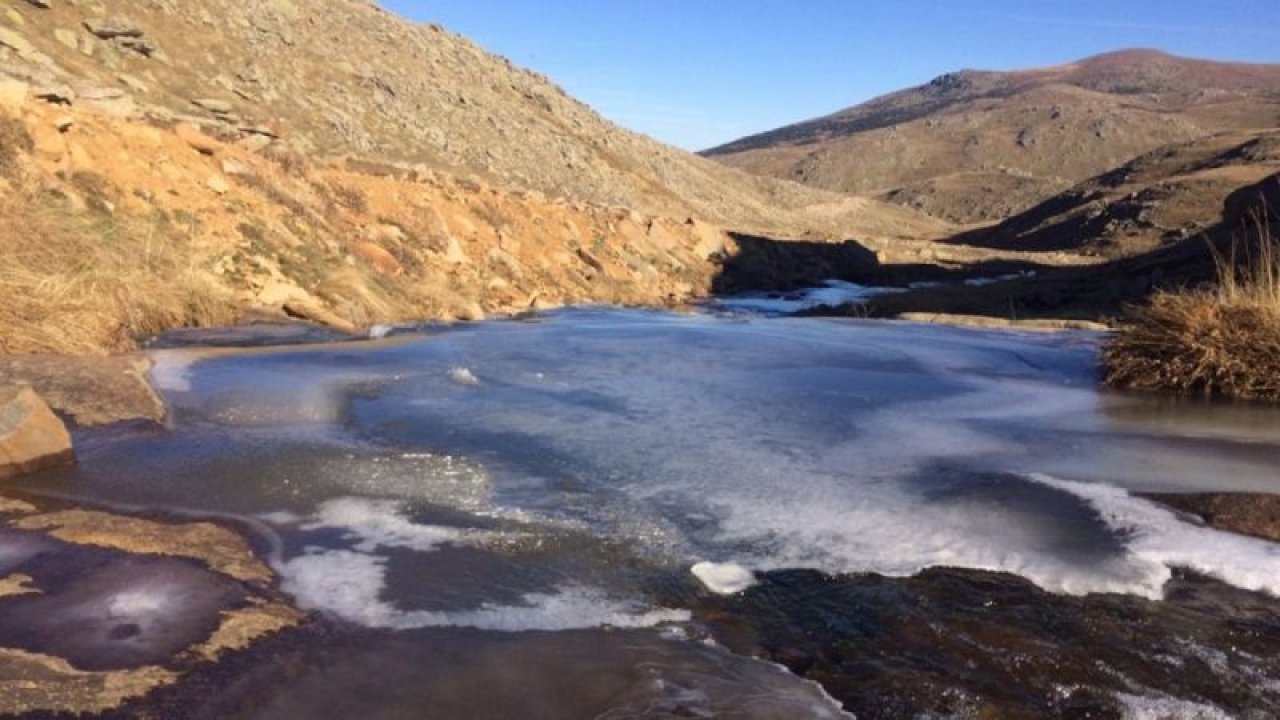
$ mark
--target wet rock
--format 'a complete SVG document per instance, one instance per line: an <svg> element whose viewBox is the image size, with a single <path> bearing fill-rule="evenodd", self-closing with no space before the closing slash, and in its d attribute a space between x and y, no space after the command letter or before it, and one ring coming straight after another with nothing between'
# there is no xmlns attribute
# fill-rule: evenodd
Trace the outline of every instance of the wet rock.
<svg viewBox="0 0 1280 720"><path fill-rule="evenodd" d="M24 530L43 531L62 542L115 549L128 552L183 557L200 561L213 570L241 581L265 584L271 581L273 574L254 554L246 541L236 533L209 522L188 523L179 525L78 509L73 509L24 517L11 523L13 527Z"/></svg>
<svg viewBox="0 0 1280 720"><path fill-rule="evenodd" d="M51 355L0 356L0 383L18 383L31 385L49 405L81 426L95 426L130 420L162 421L165 416L165 405L144 378L149 363L141 357L80 358Z"/></svg>
<svg viewBox="0 0 1280 720"><path fill-rule="evenodd" d="M96 713L112 709L126 701L173 682L177 677L177 673L154 667L148 667L130 671L106 672L90 672L77 669L64 659L35 653L0 648L0 712L11 715L35 712Z"/></svg>
<svg viewBox="0 0 1280 720"><path fill-rule="evenodd" d="M1192 494L1152 494L1145 497L1180 511L1196 515L1213 528L1256 537L1280 543L1280 495L1253 493L1196 493Z"/></svg>
<svg viewBox="0 0 1280 720"><path fill-rule="evenodd" d="M75 458L70 436L62 422L42 399L30 386L0 386L0 478L11 477L47 467L73 463Z"/></svg>
<svg viewBox="0 0 1280 720"><path fill-rule="evenodd" d="M40 508L24 501L0 498L0 663L0 715L37 712L75 714L104 712L183 679L187 672L211 668L211 663L303 622L305 615L285 602L261 577L271 578L268 570L249 553L247 543L234 533L207 523L167 523L78 508ZM211 549L230 544L231 555L222 557Z"/></svg>
<svg viewBox="0 0 1280 720"><path fill-rule="evenodd" d="M15 574L5 577L0 577L0 598L31 594L37 594L41 591L31 585L33 580L30 576L21 574Z"/></svg>
<svg viewBox="0 0 1280 720"><path fill-rule="evenodd" d="M220 610L243 603L245 593L236 583L188 563L162 558L120 556L94 552L75 559L67 553L59 553L69 567L49 567L49 562L33 571L45 592L2 599L4 612L0 614L0 646L62 658L81 669L95 671L127 670L166 662L170 657L204 640L218 627Z"/></svg>
<svg viewBox="0 0 1280 720"><path fill-rule="evenodd" d="M798 674L821 684L859 718L868 720L931 717L1069 718L1130 716L1127 698L1154 698L1175 708L1168 717L1199 717L1176 708L1212 708L1212 716L1273 717L1280 711L1280 688L1267 680L1280 676L1280 659L1273 650L1280 641L1280 600L1184 572L1175 573L1161 602L1123 595L1068 596L1051 594L1016 576L988 572L937 568L906 579L869 575L833 577L809 571L766 573L755 587L733 597L702 596L694 612L720 642L735 651L780 662Z"/></svg>

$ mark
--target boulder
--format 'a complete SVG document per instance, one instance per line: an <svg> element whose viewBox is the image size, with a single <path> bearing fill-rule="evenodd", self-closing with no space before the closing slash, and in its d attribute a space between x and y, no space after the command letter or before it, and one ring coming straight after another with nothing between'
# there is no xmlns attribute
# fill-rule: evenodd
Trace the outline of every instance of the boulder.
<svg viewBox="0 0 1280 720"><path fill-rule="evenodd" d="M221 145L218 141L202 132L199 128L189 123L178 123L174 128L175 134L188 145L200 153L207 155L214 155Z"/></svg>
<svg viewBox="0 0 1280 720"><path fill-rule="evenodd" d="M230 191L230 186L228 182L222 175L214 174L206 179L205 184L207 188L219 196L224 195Z"/></svg>
<svg viewBox="0 0 1280 720"><path fill-rule="evenodd" d="M6 478L44 468L73 463L75 457L69 433L63 423L52 411L41 397L28 386L16 385L0 386L0 478Z"/></svg>
<svg viewBox="0 0 1280 720"><path fill-rule="evenodd" d="M330 310L314 298L307 296L299 295L291 298L282 305L283 311L288 315L295 318L311 321L347 333L354 333L358 330L355 324Z"/></svg>

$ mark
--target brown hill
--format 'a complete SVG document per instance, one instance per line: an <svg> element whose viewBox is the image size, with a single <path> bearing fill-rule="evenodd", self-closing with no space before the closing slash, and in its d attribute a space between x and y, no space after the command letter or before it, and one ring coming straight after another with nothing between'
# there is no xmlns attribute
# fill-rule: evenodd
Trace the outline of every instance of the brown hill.
<svg viewBox="0 0 1280 720"><path fill-rule="evenodd" d="M703 153L726 164L763 175L796 180L820 188L881 197L962 224L1003 219L1157 147L1227 130L1272 128L1280 124L1280 65L1231 64L1181 58L1150 50L1130 50L1098 56L1067 65L1019 72L963 71L820 118L735 141Z"/></svg>
<svg viewBox="0 0 1280 720"><path fill-rule="evenodd" d="M1109 321L1121 316L1128 305L1146 300L1154 291L1193 289L1218 281L1219 262L1233 258L1243 260L1258 254L1259 228L1269 225L1272 237L1280 235L1280 133L1272 132L1249 138L1234 134L1166 148L1050 201L995 228L957 238L964 241L1039 245L1046 262L1030 261L1000 282L950 283L874 298L869 305L852 311L859 316L890 317L908 315L914 318L960 315L1005 318L1065 318ZM1074 267L1047 261L1052 247L1067 246L1096 256L1093 263Z"/></svg>
<svg viewBox="0 0 1280 720"><path fill-rule="evenodd" d="M1234 194L1280 172L1280 130L1256 132L1228 132L1159 148L1111 171L1087 181L997 225L968 232L951 239L954 243L981 247L1012 248L1027 251L1076 251L1110 257L1134 255L1198 235L1221 222L1225 202Z"/></svg>
<svg viewBox="0 0 1280 720"><path fill-rule="evenodd" d="M96 352L129 348L140 335L176 326L227 323L254 311L301 316L346 330L399 319L468 318L568 303L680 303L711 291L722 258L738 248L719 227L827 241L852 236L888 244L900 237L941 237L948 226L908 209L746 174L619 129L536 74L521 69L440 28L411 24L362 0L172 0L111 1L29 0L0 7L0 254L0 352Z"/></svg>
<svg viewBox="0 0 1280 720"><path fill-rule="evenodd" d="M45 97L164 125L188 118L205 126L211 133L256 144L272 139L276 151L295 151L312 158L343 156L406 166L422 166L502 187L537 191L547 196L674 217L694 216L730 227L779 232L821 231L832 235L909 233L937 226L896 209L750 176L616 127L543 77L520 68L439 27L410 23L366 0L170 0L71 2L12 2L0 15L0 65L6 74L30 82Z"/></svg>

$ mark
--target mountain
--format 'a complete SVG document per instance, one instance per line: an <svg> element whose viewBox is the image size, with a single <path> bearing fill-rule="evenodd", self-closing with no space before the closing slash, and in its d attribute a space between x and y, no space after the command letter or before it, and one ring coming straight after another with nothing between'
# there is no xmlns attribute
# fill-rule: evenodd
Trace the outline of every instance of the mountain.
<svg viewBox="0 0 1280 720"><path fill-rule="evenodd" d="M1014 72L963 71L944 75L922 86L894 93L830 115L749 137L705 151L702 155L760 175L796 180L817 188L879 197L956 223L979 223L1005 218L1157 147L1230 130L1275 128L1280 122L1280 65L1255 65L1187 59L1152 50L1128 50L1097 56L1061 66Z"/></svg>

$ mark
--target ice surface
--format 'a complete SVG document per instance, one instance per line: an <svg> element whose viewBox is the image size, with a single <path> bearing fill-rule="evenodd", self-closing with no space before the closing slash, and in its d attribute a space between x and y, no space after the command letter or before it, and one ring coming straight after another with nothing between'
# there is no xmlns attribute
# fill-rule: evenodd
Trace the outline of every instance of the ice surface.
<svg viewBox="0 0 1280 720"><path fill-rule="evenodd" d="M786 292L747 294L713 299L710 303L712 307L721 310L757 313L769 315L783 315L823 306L839 306L845 304L857 304L877 295L902 291L894 288L870 287L837 280L829 280L822 287Z"/></svg>
<svg viewBox="0 0 1280 720"><path fill-rule="evenodd" d="M396 547L429 552L444 543L462 539L462 532L457 529L413 523L403 514L401 504L395 501L373 500L358 498L340 498L323 503L315 515L301 525L304 530L327 528L344 530L355 543L354 548L364 552L373 552L380 548Z"/></svg>
<svg viewBox="0 0 1280 720"><path fill-rule="evenodd" d="M201 357L197 352L185 350L162 350L149 353L152 365L148 375L152 384L159 392L168 394L191 391L191 366Z"/></svg>
<svg viewBox="0 0 1280 720"><path fill-rule="evenodd" d="M1179 567L1191 569L1242 588L1280 595L1280 544L1188 524L1171 511L1144 499L1133 497L1121 489L1102 485L1065 481L1037 474L1034 480L1079 495L1095 506L1105 522L1124 538L1128 553L1152 567L1151 577L1169 576L1168 569ZM1153 585L1146 594L1154 598L1159 598L1161 582Z"/></svg>
<svg viewBox="0 0 1280 720"><path fill-rule="evenodd" d="M1124 720L1234 720L1231 715L1214 706L1206 704L1172 698L1153 697L1122 693L1116 696L1124 708Z"/></svg>
<svg viewBox="0 0 1280 720"><path fill-rule="evenodd" d="M286 562L281 568L282 588L295 596L303 607L327 612L346 620L370 627L405 629L429 627L466 627L498 631L563 630L602 627L634 628L655 626L662 623L687 621L691 615L686 610L639 607L634 603L615 600L589 588L567 587L554 594L527 594L523 605L499 606L487 603L473 610L453 611L402 610L381 598L386 585L385 559L375 555L349 551L329 551L315 549Z"/></svg>
<svg viewBox="0 0 1280 720"><path fill-rule="evenodd" d="M753 572L739 565L728 563L715 563L705 561L694 564L691 568L691 572L706 588L715 593L725 595L732 595L743 591L755 584L756 580Z"/></svg>
<svg viewBox="0 0 1280 720"><path fill-rule="evenodd" d="M1250 418L1247 444L1212 434L1195 408L1160 409L1158 423L1142 419L1150 401L1098 392L1095 335L1027 335L868 322L724 318L615 311L571 311L533 322L481 323L395 344L360 344L222 356L189 366L162 363L162 374L187 377L190 427L210 420L236 427L310 427L312 441L364 444L354 460L335 459L308 470L263 468L255 483L289 482L280 492L316 499L311 510L288 507L299 517L294 531L331 530L341 541L284 561L291 587L337 614L389 625L468 624L556 625L550 618L571 605L595 624L651 613L577 590L531 596L523 607L481 607L468 617L399 609L395 586L384 588L389 547L423 553L467 538L467 531L413 522L386 498L418 498L480 518L516 518L588 533L685 574L696 563L715 558L698 577L714 591L730 566L744 578L754 571L802 567L837 573L873 571L901 576L938 564L1009 571L1058 593L1125 592L1157 597L1173 566L1188 566L1244 587L1278 593L1276 558L1265 545L1189 524L1120 488L1280 489L1275 467L1280 414Z"/></svg>
<svg viewBox="0 0 1280 720"><path fill-rule="evenodd" d="M476 376L470 369L463 367L455 367L448 372L449 378L454 382L460 385L469 386L475 386L480 384L479 380Z"/></svg>

